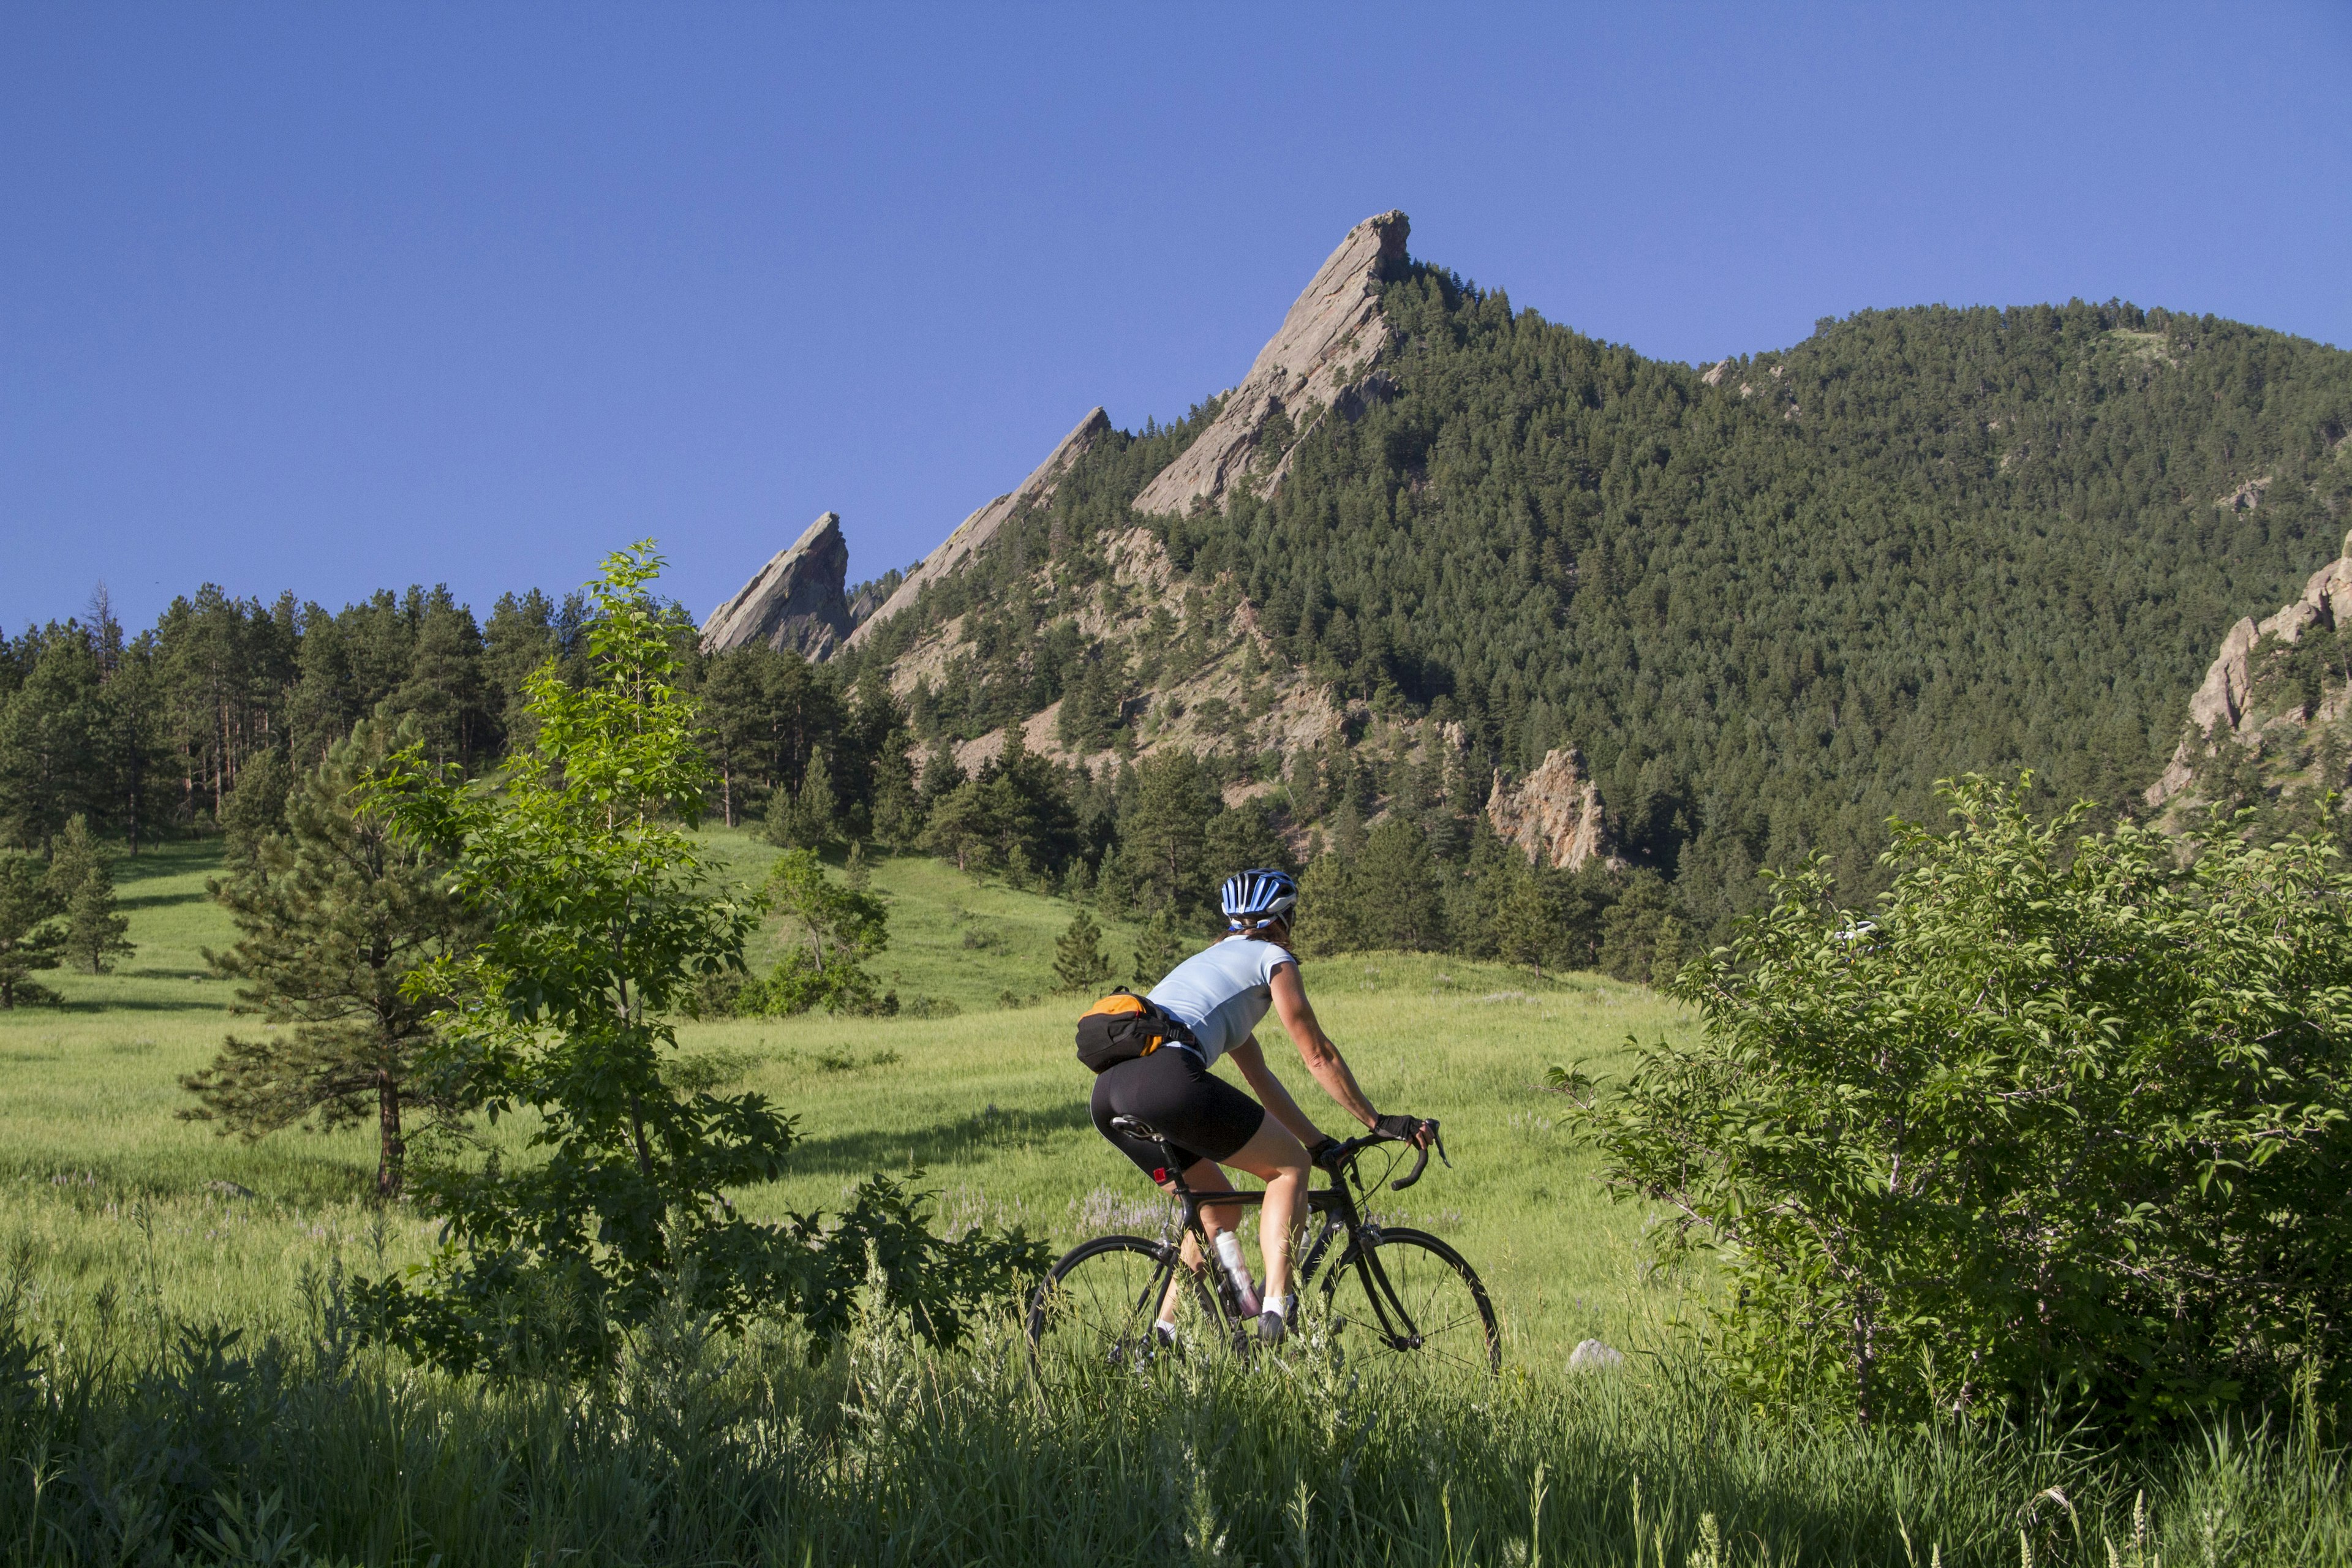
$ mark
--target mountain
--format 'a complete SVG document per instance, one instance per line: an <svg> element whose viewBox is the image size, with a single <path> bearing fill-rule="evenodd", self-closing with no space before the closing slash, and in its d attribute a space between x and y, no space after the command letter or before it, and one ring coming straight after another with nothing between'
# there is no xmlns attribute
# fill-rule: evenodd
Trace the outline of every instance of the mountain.
<svg viewBox="0 0 2352 1568"><path fill-rule="evenodd" d="M2189 703L2186 727L2165 770L2145 793L2145 804L2176 826L2189 826L2204 806L2254 810L2259 825L2276 832L2326 825L2352 848L2352 825L2322 805L2329 791L2341 795L2352 780L2352 534L2347 534L2341 554L2312 574L2298 596L2259 622L2246 616L2232 625ZM2253 506L2267 485L2254 484L2226 499L2232 506ZM2352 457L2341 437L2336 448Z"/></svg>
<svg viewBox="0 0 2352 1568"><path fill-rule="evenodd" d="M853 616L845 587L848 552L837 512L826 511L790 546L775 554L735 595L709 616L700 628L703 647L713 654L758 643L822 659L852 633Z"/></svg>
<svg viewBox="0 0 2352 1568"><path fill-rule="evenodd" d="M2199 671L2242 607L2290 599L2352 522L2352 353L2212 317L2109 304L1870 310L1821 323L1801 344L1696 368L1588 337L1407 253L1402 213L1358 225L1317 274L1241 383L1172 425L1119 430L1097 409L1017 491L984 506L829 652L844 681L879 677L899 696L920 741L950 742L967 766L997 753L1016 724L1028 751L1089 765L1178 748L1209 758L1228 800L1271 798L1295 837L1346 807L1428 823L1483 805L1500 835L1560 864L1595 857L1655 868L1705 928L1754 895L1754 868L1823 850L1855 891L1871 885L1888 815L1927 816L1938 776L2032 765L2052 788L2137 807L2177 747Z"/></svg>
<svg viewBox="0 0 2352 1568"><path fill-rule="evenodd" d="M1263 471L1262 494L1278 489L1301 428L1300 420L1337 405L1346 410L1363 396L1370 368L1392 340L1389 321L1381 309L1381 286L1404 268L1410 223L1403 213L1391 210L1352 228L1297 299L1238 387L1223 397L1210 424L1133 500L1139 513L1183 513L1197 500L1221 504L1229 489Z"/></svg>
<svg viewBox="0 0 2352 1568"><path fill-rule="evenodd" d="M1049 504L1060 477L1111 427L1106 411L1098 405L1085 416L1014 491L995 498L971 514L898 585L873 613L871 620L881 621L916 605L924 587L954 573L992 541L1001 527L1012 515Z"/></svg>

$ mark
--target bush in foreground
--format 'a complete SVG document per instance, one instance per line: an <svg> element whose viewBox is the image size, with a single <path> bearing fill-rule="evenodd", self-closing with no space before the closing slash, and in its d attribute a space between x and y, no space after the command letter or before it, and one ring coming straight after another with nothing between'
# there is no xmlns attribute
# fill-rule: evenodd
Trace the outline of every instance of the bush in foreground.
<svg viewBox="0 0 2352 1568"><path fill-rule="evenodd" d="M2352 874L2319 837L2256 846L2225 822L2191 843L2127 826L2103 836L2082 831L2083 807L2037 825L2018 789L1973 778L1947 791L1957 831L1896 825L1897 880L1870 917L1830 907L1822 868L1782 879L1773 906L1744 925L1734 947L1685 968L1670 992L1701 1011L1704 1038L1650 1050L1623 1090L1582 1108L1615 1188L1672 1205L1671 1239L1717 1248L1732 1286L1712 1346L1745 1396L1772 1405L1842 1405L1869 1422L2058 1404L2147 1426L2258 1401L2329 1404L2352 1389L2336 1348L2352 1327Z"/></svg>

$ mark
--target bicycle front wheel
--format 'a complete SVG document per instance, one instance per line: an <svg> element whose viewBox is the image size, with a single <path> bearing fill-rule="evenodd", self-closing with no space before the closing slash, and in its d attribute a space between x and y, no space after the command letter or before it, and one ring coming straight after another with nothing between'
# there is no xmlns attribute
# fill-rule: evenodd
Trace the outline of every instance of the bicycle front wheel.
<svg viewBox="0 0 2352 1568"><path fill-rule="evenodd" d="M1328 1333L1339 1352L1367 1359L1409 1357L1417 1364L1455 1364L1492 1373L1500 1371L1500 1342L1496 1320L1486 1289L1469 1264L1444 1241L1426 1232L1391 1226L1349 1250L1324 1282L1323 1300Z"/></svg>
<svg viewBox="0 0 2352 1568"><path fill-rule="evenodd" d="M1081 1245L1057 1262L1033 1297L1027 1321L1028 1338L1040 1365L1144 1370L1166 1350L1153 1331L1171 1284L1179 1291L1179 1332L1196 1332L1218 1323L1217 1309L1199 1279L1181 1265L1175 1246L1130 1236L1108 1236Z"/></svg>

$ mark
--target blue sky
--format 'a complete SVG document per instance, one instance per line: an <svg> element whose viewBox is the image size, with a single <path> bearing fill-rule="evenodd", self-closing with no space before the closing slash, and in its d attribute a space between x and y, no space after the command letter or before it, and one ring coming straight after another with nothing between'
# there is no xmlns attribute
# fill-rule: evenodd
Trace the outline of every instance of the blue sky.
<svg viewBox="0 0 2352 1568"><path fill-rule="evenodd" d="M1413 249L1559 321L1655 355L1696 362L1794 342L1821 317L1876 306L2120 298L2238 318L2352 348L2352 5L1413 7L69 5L0 0L0 624L75 613L102 578L134 626L201 582L339 605L381 585L446 582L483 612L502 589L576 584L608 547L652 533L673 561L667 588L702 614L824 509L843 513L857 578L919 558L971 508L1013 484L1096 402L1129 427L1233 384L1322 257L1354 221L1395 205L1412 215Z"/></svg>

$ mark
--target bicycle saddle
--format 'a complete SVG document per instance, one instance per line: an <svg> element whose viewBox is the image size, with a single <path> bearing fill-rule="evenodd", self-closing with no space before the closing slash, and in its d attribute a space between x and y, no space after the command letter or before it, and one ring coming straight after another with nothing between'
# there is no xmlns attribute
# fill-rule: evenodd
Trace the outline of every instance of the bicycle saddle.
<svg viewBox="0 0 2352 1568"><path fill-rule="evenodd" d="M1152 1125L1139 1118L1122 1114L1111 1118L1110 1126L1115 1132L1152 1142L1162 1142L1164 1137Z"/></svg>

